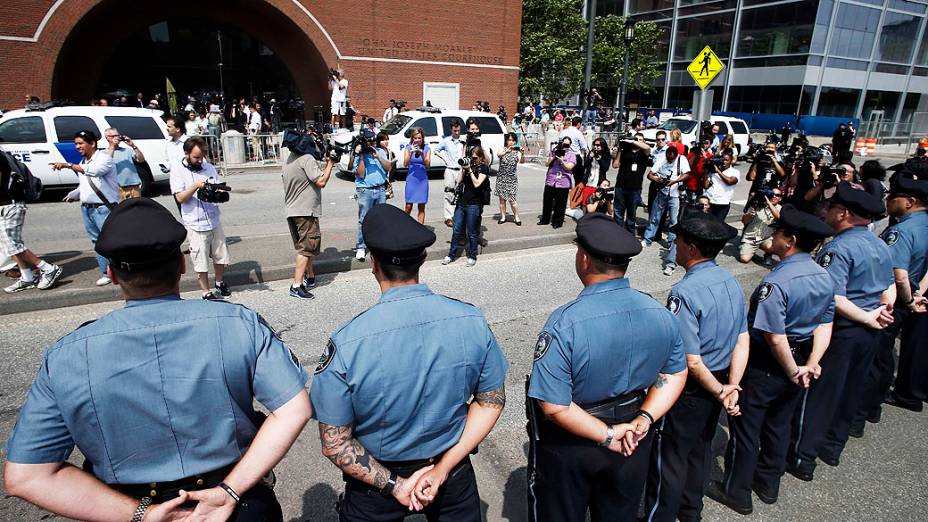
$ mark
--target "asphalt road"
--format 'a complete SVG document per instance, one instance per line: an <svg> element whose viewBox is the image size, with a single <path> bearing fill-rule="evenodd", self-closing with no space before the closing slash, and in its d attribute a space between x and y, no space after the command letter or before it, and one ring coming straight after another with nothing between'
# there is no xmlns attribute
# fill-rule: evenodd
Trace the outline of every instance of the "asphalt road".
<svg viewBox="0 0 928 522"><path fill-rule="evenodd" d="M445 267L431 261L423 268L422 277L435 291L476 304L483 309L511 365L507 381L510 399L498 424L474 458L486 521L525 521L525 482L526 442L522 391L524 375L530 371L534 341L550 311L576 296L582 288L574 273L574 247L557 246L482 256L474 268L466 268L462 262ZM803 483L787 475L783 480L779 502L770 507L755 499L754 520L928 520L928 470L924 463L928 448L928 424L924 415L886 407L881 424L869 425L864 439L852 439L839 468L820 465L813 483ZM314 361L322 351L329 333L379 299L379 289L366 269L323 276L314 301L298 301L286 296L286 281L235 288L234 300L258 310L276 328L302 361ZM0 356L5 362L5 379L0 380L0 438L7 438L36 371L44 348L78 325L120 306L115 302L7 316L0 326ZM287 520L336 521L332 508L342 485L339 471L320 455L316 424L311 422L279 467L277 491ZM682 277L682 269L670 278L661 275L658 260L659 247L655 244L634 261L629 275L633 286L663 301L671 284ZM48 515L18 499L0 499L0 520L37 520ZM720 258L749 292L764 274L763 267L733 263L729 251ZM714 521L739 519L733 512L707 499L704 519ZM713 473L718 474L726 431L720 427L714 444L718 461Z"/></svg>

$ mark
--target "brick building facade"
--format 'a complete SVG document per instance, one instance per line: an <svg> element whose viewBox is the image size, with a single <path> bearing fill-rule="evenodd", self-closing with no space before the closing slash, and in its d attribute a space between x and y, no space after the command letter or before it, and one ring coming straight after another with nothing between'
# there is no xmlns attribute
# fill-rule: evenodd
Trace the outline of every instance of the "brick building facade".
<svg viewBox="0 0 928 522"><path fill-rule="evenodd" d="M427 84L459 98L461 109L467 109L477 99L514 108L518 89L521 7L519 0L462 0L429 4L429 10L416 3L391 0L134 0L128 3L116 0L6 0L0 27L0 109L21 108L26 95L36 95L43 99L72 99L82 104L97 94L97 83L108 58L125 38L158 22L194 15L239 28L255 37L281 58L307 104L328 104L326 69L341 68L350 82L350 95L359 113L381 114L389 98L407 100L410 106L423 105Z"/></svg>

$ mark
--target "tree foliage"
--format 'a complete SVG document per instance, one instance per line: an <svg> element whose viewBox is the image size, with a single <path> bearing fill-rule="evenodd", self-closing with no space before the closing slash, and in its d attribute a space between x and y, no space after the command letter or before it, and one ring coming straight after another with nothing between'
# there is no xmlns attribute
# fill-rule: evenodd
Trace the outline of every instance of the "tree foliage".
<svg viewBox="0 0 928 522"><path fill-rule="evenodd" d="M583 86L588 26L583 17L583 0L523 0L521 56L520 95L535 98L542 94L548 99L560 99L581 91ZM592 86L615 87L621 83L625 46L623 38L625 18L609 14L596 17L593 52ZM654 79L664 72L664 59L658 56L662 28L652 23L637 23L635 39L629 50L629 89L652 90Z"/></svg>

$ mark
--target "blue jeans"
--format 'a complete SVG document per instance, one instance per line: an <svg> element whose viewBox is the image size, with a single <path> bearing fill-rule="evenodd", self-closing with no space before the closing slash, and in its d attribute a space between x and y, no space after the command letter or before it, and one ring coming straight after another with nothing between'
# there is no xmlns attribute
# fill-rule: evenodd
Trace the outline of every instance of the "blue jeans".
<svg viewBox="0 0 928 522"><path fill-rule="evenodd" d="M366 245L362 233L362 223L367 213L374 205L381 204L386 202L386 194L383 186L372 188L357 187L358 217L358 227L357 234L356 249L366 249Z"/></svg>
<svg viewBox="0 0 928 522"><path fill-rule="evenodd" d="M590 123L595 125L595 121L597 113L597 109L589 109L584 112L583 121L584 124Z"/></svg>
<svg viewBox="0 0 928 522"><path fill-rule="evenodd" d="M466 229L467 239L467 253L469 258L476 259L477 257L478 241L482 217L482 205L476 204L471 204L467 205L456 205L453 217L452 235L450 248L448 256L453 259L457 258L460 249L459 244L460 240Z"/></svg>
<svg viewBox="0 0 928 522"><path fill-rule="evenodd" d="M641 200L641 190L636 190L616 188L614 194L614 219L620 226L624 226L632 235L636 234L636 214L637 208Z"/></svg>
<svg viewBox="0 0 928 522"><path fill-rule="evenodd" d="M105 206L101 206L96 208L88 208L81 205L81 212L85 229L89 236L93 244L95 244L105 222L111 211ZM99 268L103 275L106 275L108 264L107 259L98 254L96 255Z"/></svg>
<svg viewBox="0 0 928 522"><path fill-rule="evenodd" d="M669 209L667 225L668 233L668 253L665 259L666 265L671 267L676 268L675 253L676 255L675 233L668 231L677 224L680 210L680 201L679 197L670 197L668 194L658 193L655 198L650 213L650 219L649 224L643 236L645 241L650 244L653 240L661 219L663 213L665 209Z"/></svg>

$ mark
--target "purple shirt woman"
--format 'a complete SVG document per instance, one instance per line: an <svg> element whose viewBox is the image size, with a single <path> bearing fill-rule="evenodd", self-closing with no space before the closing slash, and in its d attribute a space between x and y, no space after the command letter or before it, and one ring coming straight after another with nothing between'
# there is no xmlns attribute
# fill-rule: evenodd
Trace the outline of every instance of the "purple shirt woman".
<svg viewBox="0 0 928 522"><path fill-rule="evenodd" d="M545 225L550 224L554 229L562 227L566 209L569 191L573 184L573 177L572 173L577 161L575 153L570 151L571 139L565 136L560 143L549 153L546 161L548 168L543 195L543 201L542 216L537 225Z"/></svg>

